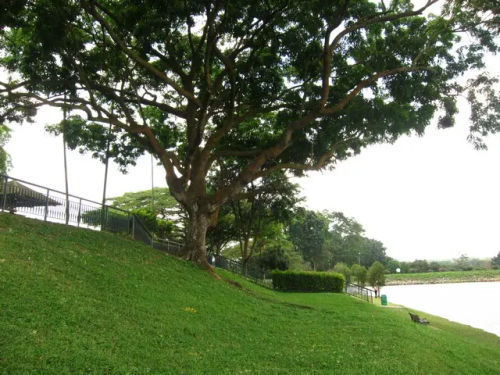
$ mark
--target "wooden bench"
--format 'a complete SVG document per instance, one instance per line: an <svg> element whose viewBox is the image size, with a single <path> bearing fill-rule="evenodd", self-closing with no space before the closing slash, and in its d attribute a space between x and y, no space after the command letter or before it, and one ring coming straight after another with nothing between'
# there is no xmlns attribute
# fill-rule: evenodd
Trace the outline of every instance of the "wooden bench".
<svg viewBox="0 0 500 375"><path fill-rule="evenodd" d="M416 314L412 314L414 313L409 312L409 314L411 318L412 321L417 323L424 324L430 324L428 323L430 322L425 319L421 318Z"/></svg>

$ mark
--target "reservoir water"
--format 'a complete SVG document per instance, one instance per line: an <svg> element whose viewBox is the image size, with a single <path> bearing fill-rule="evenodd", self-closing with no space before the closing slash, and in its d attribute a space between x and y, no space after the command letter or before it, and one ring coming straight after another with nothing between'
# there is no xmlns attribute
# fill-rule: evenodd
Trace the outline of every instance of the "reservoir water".
<svg viewBox="0 0 500 375"><path fill-rule="evenodd" d="M387 286L382 288L381 293L386 295L390 303L399 304L417 310L442 317L460 323L482 329L500 336L500 282L476 282L474 283L439 284L415 285Z"/></svg>

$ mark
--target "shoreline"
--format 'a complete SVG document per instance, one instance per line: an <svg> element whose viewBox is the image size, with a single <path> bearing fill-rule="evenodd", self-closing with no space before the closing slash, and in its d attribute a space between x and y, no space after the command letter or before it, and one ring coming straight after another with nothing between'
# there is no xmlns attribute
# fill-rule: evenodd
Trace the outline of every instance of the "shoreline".
<svg viewBox="0 0 500 375"><path fill-rule="evenodd" d="M480 278L460 279L443 278L429 279L417 279L395 280L386 280L386 286L411 285L439 284L460 283L486 282L500 282L500 277L492 277L486 278L488 277L483 278L479 277Z"/></svg>

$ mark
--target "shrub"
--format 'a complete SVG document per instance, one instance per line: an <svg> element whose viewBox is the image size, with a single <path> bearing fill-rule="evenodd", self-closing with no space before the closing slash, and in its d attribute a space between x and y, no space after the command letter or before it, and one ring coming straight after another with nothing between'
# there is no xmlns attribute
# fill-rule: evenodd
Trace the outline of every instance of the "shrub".
<svg viewBox="0 0 500 375"><path fill-rule="evenodd" d="M358 285L365 286L366 281L367 277L367 268L358 264L354 264L351 269L353 275Z"/></svg>
<svg viewBox="0 0 500 375"><path fill-rule="evenodd" d="M345 279L342 274L330 272L309 272L287 271L273 271L271 274L274 288L279 290L288 291L320 292L342 292L345 284Z"/></svg>
<svg viewBox="0 0 500 375"><path fill-rule="evenodd" d="M351 269L344 263L341 262L334 265L333 270L334 272L342 274L344 277L346 282L348 283L350 282L351 270Z"/></svg>
<svg viewBox="0 0 500 375"><path fill-rule="evenodd" d="M385 285L385 269L384 265L377 261L372 264L372 265L369 269L367 274L367 278L370 285L374 287L376 286L380 287Z"/></svg>
<svg viewBox="0 0 500 375"><path fill-rule="evenodd" d="M289 258L283 249L279 246L267 250L255 258L255 261L261 269L266 271L271 270L285 270L289 268Z"/></svg>

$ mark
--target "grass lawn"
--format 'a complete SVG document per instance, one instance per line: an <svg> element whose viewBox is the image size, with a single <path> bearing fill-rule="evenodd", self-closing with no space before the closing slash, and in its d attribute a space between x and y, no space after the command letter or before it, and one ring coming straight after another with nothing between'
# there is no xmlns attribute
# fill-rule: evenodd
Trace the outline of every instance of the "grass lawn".
<svg viewBox="0 0 500 375"><path fill-rule="evenodd" d="M436 272L422 273L393 274L386 275L387 285L412 284L446 283L463 282L492 281L500 281L500 269L494 270L461 271Z"/></svg>
<svg viewBox="0 0 500 375"><path fill-rule="evenodd" d="M224 281L217 281L193 265L120 236L44 223L7 214L0 214L0 374L336 374L500 374L500 338L482 331L427 315L431 326L412 324L406 309L381 307L341 294L315 293L280 293L262 288L228 272L220 271L222 277L240 282L242 290Z"/></svg>

